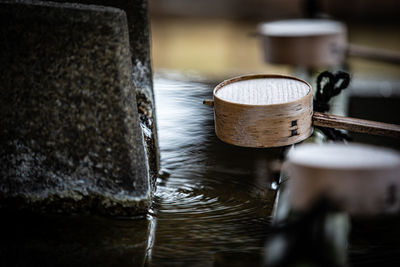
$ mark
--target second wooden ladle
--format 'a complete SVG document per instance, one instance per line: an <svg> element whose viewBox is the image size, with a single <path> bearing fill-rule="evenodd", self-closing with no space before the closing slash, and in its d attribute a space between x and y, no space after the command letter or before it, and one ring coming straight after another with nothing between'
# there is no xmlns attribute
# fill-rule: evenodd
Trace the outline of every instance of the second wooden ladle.
<svg viewBox="0 0 400 267"><path fill-rule="evenodd" d="M348 56L363 58L391 63L400 64L400 53L396 51L389 51L376 48L357 45L348 43L347 30L346 25L338 21L322 19L292 19L261 23L258 27L258 35L262 43L264 54L264 59L267 63L280 64L287 64L296 66L311 67L321 67L336 66L342 64Z"/></svg>

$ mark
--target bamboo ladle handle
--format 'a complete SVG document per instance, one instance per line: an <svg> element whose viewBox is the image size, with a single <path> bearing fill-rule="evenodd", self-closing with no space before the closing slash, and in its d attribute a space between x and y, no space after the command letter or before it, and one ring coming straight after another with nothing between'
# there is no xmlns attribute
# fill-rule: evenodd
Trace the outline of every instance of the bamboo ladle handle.
<svg viewBox="0 0 400 267"><path fill-rule="evenodd" d="M371 134L374 135L387 136L391 137L400 138L400 125L386 123L367 120L360 119L329 114L317 112L314 112L312 117L314 126L318 126L331 128L335 128L354 132Z"/></svg>
<svg viewBox="0 0 400 267"><path fill-rule="evenodd" d="M391 63L398 64L400 64L400 53L397 51L385 50L371 47L351 44L349 44L347 48L347 54L350 56L368 59L374 60Z"/></svg>

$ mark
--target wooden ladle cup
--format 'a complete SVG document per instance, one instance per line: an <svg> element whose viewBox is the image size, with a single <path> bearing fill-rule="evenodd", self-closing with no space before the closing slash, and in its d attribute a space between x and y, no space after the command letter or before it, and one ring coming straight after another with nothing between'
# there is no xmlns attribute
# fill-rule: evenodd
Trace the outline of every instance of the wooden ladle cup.
<svg viewBox="0 0 400 267"><path fill-rule="evenodd" d="M283 171L291 177L288 181L290 194L288 195L291 209L298 211L308 211L322 199L327 200L337 208L351 214L368 215L397 214L400 210L400 158L400 154L394 150L385 148L353 143L349 144L339 143L327 143L323 145L311 143L299 145L290 150L286 158Z"/></svg>
<svg viewBox="0 0 400 267"><path fill-rule="evenodd" d="M304 81L295 77L280 75L246 75L224 81L215 87L213 94L213 100L203 100L204 104L214 107L215 130L218 138L227 143L244 147L276 147L290 145L302 141L310 136L313 132L313 125L371 134L400 138L400 126L396 125L321 113L313 111L313 98L311 85Z"/></svg>

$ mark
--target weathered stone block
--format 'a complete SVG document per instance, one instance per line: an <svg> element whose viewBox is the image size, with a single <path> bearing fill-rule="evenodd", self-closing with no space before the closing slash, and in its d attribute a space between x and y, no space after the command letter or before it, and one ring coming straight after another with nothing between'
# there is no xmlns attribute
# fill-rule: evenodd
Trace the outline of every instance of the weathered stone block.
<svg viewBox="0 0 400 267"><path fill-rule="evenodd" d="M159 168L159 159L155 108L152 79L151 59L150 44L148 10L148 5L147 0L52 0L55 2L66 2L115 7L124 10L127 16L131 57L132 61L133 87L135 88L138 108L139 116L143 130L150 167L150 173L154 183L154 180Z"/></svg>
<svg viewBox="0 0 400 267"><path fill-rule="evenodd" d="M11 2L0 2L0 174L0 205L5 206L11 205L56 211L93 210L98 213L127 215L145 211L149 204L151 191L147 158L144 150L143 137L139 123L135 91L132 76L132 66L130 58L128 31L125 12L115 8L33 1L15 1Z"/></svg>

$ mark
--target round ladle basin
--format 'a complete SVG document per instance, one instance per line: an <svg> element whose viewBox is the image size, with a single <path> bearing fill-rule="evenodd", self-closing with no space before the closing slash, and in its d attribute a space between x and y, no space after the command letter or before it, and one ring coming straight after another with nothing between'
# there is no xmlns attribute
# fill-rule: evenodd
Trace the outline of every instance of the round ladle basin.
<svg viewBox="0 0 400 267"><path fill-rule="evenodd" d="M205 100L204 104L214 106L215 129L217 137L226 143L246 147L276 147L290 145L301 141L309 137L313 131L313 125L386 136L400 138L400 126L396 125L339 116L316 112L313 112L312 86L301 79L289 76L263 74L265 75L249 75L233 78L220 83L213 91L214 100Z"/></svg>

